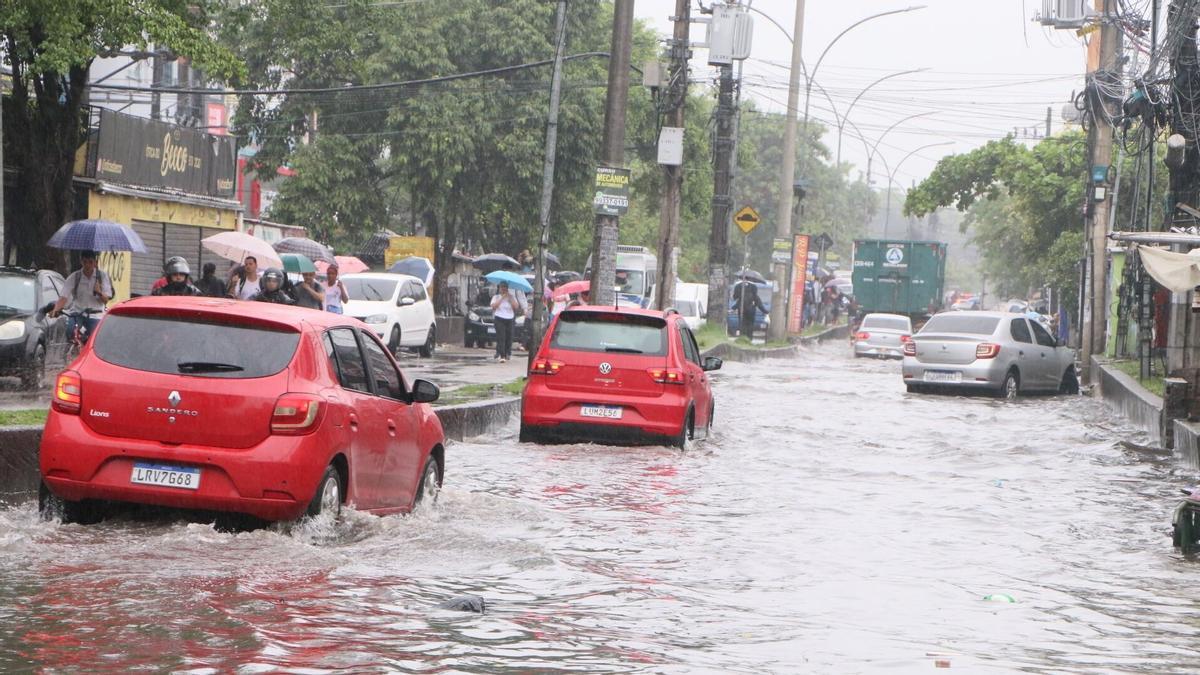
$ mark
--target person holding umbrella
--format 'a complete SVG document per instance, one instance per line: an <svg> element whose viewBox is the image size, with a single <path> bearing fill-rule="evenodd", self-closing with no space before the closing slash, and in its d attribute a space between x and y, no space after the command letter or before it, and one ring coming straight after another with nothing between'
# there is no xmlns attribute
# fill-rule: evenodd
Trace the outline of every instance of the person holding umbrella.
<svg viewBox="0 0 1200 675"><path fill-rule="evenodd" d="M515 319L518 313L524 313L523 304L509 290L508 282L500 281L497 287L497 294L492 297L490 305L493 311L493 319L496 331L496 348L495 359L502 363L506 362L511 356L511 346Z"/></svg>
<svg viewBox="0 0 1200 675"><path fill-rule="evenodd" d="M81 252L81 268L74 271L65 280L63 293L48 314L52 317L56 317L66 308L69 313L84 312L91 310L91 314L82 316L78 319L82 324L83 342L87 341L98 324L107 304L114 294L111 279L108 275L97 267L97 255L95 251L86 250ZM66 330L68 335L74 335L77 319L73 316L68 316Z"/></svg>

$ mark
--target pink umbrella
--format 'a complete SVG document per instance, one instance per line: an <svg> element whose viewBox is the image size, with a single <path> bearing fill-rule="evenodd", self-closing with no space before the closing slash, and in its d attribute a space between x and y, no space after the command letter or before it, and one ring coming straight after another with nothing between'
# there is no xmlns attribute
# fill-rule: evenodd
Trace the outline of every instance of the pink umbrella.
<svg viewBox="0 0 1200 675"><path fill-rule="evenodd" d="M577 280L562 285L552 290L554 298L565 298L570 295L584 292L590 290L590 280Z"/></svg>
<svg viewBox="0 0 1200 675"><path fill-rule="evenodd" d="M369 270L369 266L358 258L353 256L334 256L341 274L352 274ZM318 274L325 275L328 268L328 263L318 260L315 264Z"/></svg>

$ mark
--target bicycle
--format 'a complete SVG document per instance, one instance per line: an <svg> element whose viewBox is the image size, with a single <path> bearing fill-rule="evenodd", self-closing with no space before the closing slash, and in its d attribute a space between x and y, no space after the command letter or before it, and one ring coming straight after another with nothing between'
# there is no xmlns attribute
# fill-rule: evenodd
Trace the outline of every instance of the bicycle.
<svg viewBox="0 0 1200 675"><path fill-rule="evenodd" d="M80 352L83 346L91 336L87 326L86 319L93 315L101 314L104 310L88 308L83 310L69 311L62 311L61 315L74 327L66 337L66 341L57 344L58 350L62 355L62 362L64 366L72 361Z"/></svg>

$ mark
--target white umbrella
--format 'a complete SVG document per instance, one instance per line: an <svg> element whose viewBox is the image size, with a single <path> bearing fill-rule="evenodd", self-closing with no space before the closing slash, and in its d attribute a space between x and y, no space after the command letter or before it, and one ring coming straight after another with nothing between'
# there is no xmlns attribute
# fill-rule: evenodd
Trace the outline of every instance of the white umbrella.
<svg viewBox="0 0 1200 675"><path fill-rule="evenodd" d="M218 255L229 260L240 263L247 257L251 256L256 258L260 269L268 267L276 267L282 269L283 263L279 253L266 241L245 233L232 231L225 231L209 237L202 240L203 246Z"/></svg>

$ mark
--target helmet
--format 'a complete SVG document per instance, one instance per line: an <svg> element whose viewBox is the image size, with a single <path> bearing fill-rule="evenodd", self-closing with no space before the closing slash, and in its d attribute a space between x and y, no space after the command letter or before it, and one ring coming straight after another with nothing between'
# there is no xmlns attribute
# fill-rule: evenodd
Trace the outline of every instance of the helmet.
<svg viewBox="0 0 1200 675"><path fill-rule="evenodd" d="M272 267L267 269L263 274L259 283L265 288L268 281L275 281L275 287L269 290L276 290L282 288L285 276L280 269Z"/></svg>
<svg viewBox="0 0 1200 675"><path fill-rule="evenodd" d="M173 256L167 260L164 266L164 274L168 275L179 274L190 275L190 268L185 258L178 256Z"/></svg>

